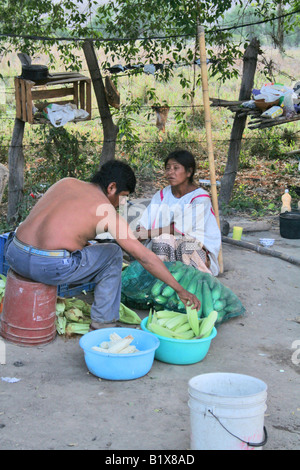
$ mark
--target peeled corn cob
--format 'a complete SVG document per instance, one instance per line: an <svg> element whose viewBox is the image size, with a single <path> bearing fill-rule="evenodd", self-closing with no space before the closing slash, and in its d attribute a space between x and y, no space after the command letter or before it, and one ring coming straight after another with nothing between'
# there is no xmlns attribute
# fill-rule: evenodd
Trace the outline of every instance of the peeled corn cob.
<svg viewBox="0 0 300 470"><path fill-rule="evenodd" d="M113 333L111 334L110 335L110 341L117 341L121 339L122 339L121 336L120 337L117 333Z"/></svg>
<svg viewBox="0 0 300 470"><path fill-rule="evenodd" d="M121 353L124 354L131 354L138 351L136 347L133 345L129 345L129 346L121 350Z"/></svg>
<svg viewBox="0 0 300 470"><path fill-rule="evenodd" d="M133 340L134 339L132 335L128 335L128 336L115 342L108 348L107 352L112 353L120 353L122 350L123 349L130 345L130 344Z"/></svg>
<svg viewBox="0 0 300 470"><path fill-rule="evenodd" d="M130 344L134 339L132 335L129 335L123 338L116 333L112 333L110 336L110 341L104 341L98 346L93 346L92 349L99 352L109 353L116 354L131 354L136 352L139 350L135 346Z"/></svg>
<svg viewBox="0 0 300 470"><path fill-rule="evenodd" d="M106 353L108 352L108 348L103 348L98 346L94 346L90 349L100 352L104 352Z"/></svg>

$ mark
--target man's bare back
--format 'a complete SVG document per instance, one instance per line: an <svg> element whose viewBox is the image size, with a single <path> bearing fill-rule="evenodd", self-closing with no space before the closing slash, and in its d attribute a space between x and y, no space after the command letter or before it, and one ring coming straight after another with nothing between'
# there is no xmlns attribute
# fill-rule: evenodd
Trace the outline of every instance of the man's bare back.
<svg viewBox="0 0 300 470"><path fill-rule="evenodd" d="M24 243L34 246L41 249L65 249L72 252L78 249L82 249L89 241L95 237L97 224L99 223L99 218L96 214L100 205L109 205L112 211L114 209L107 198L98 186L72 178L65 178L53 185L43 196L37 203L23 223L18 227L17 234L18 239Z"/></svg>

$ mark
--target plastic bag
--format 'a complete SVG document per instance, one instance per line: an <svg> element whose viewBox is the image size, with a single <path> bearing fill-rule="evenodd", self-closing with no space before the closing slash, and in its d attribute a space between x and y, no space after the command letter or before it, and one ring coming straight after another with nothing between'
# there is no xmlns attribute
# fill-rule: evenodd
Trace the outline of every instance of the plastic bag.
<svg viewBox="0 0 300 470"><path fill-rule="evenodd" d="M164 263L169 270L181 285L190 292L196 295L201 302L201 307L198 313L199 318L206 317L213 310L218 311L218 318L216 325L220 324L229 319L243 314L246 311L241 302L235 294L227 287L223 285L220 281L210 274L199 271L193 267L178 261L174 263L168 262ZM135 261L122 272L122 286L121 301L130 308L135 308L148 310L153 307L156 310L164 310L177 311L182 313L186 312L185 306L172 288L153 276L147 271L136 261Z"/></svg>
<svg viewBox="0 0 300 470"><path fill-rule="evenodd" d="M67 103L66 105L59 105L54 103L50 103L44 110L43 113L50 121L54 127L60 127L64 126L67 122L72 121L75 119L83 119L88 117L89 113L82 109L78 109L75 105L71 103Z"/></svg>

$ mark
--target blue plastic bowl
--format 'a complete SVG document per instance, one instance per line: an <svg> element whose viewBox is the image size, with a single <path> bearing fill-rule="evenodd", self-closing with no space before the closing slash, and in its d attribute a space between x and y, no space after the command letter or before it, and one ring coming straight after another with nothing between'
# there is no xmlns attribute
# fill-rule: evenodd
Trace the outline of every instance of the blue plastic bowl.
<svg viewBox="0 0 300 470"><path fill-rule="evenodd" d="M148 316L141 321L141 327L143 331L151 333L159 339L160 343L159 347L155 352L155 359L156 359L162 362L173 364L183 365L196 363L202 361L208 353L212 339L216 337L217 333L216 327L214 328L212 333L209 337L202 339L183 340L164 337L156 334L147 329Z"/></svg>
<svg viewBox="0 0 300 470"><path fill-rule="evenodd" d="M147 374L151 368L154 360L155 351L159 346L159 340L150 333L144 331L131 328L107 328L90 332L84 335L80 338L79 345L84 351L85 362L89 371L97 377L109 380L129 380L138 378ZM139 351L132 354L115 354L96 351L91 348L94 346L99 346L102 341L109 341L109 337L111 333L116 333L123 338L128 335L132 335L134 339L131 344L135 346Z"/></svg>

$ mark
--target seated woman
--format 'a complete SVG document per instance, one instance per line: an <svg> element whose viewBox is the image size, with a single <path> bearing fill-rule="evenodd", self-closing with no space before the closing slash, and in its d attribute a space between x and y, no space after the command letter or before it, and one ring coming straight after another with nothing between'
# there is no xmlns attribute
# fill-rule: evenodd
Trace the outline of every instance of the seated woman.
<svg viewBox="0 0 300 470"><path fill-rule="evenodd" d="M221 233L214 214L209 194L194 183L193 178L196 166L194 157L189 151L179 150L169 154L165 161L165 174L169 184L154 195L149 205L142 215L136 234L140 241L147 240L146 245L164 261L180 261L201 271L210 273L215 276L219 274L218 256L221 244Z"/></svg>

